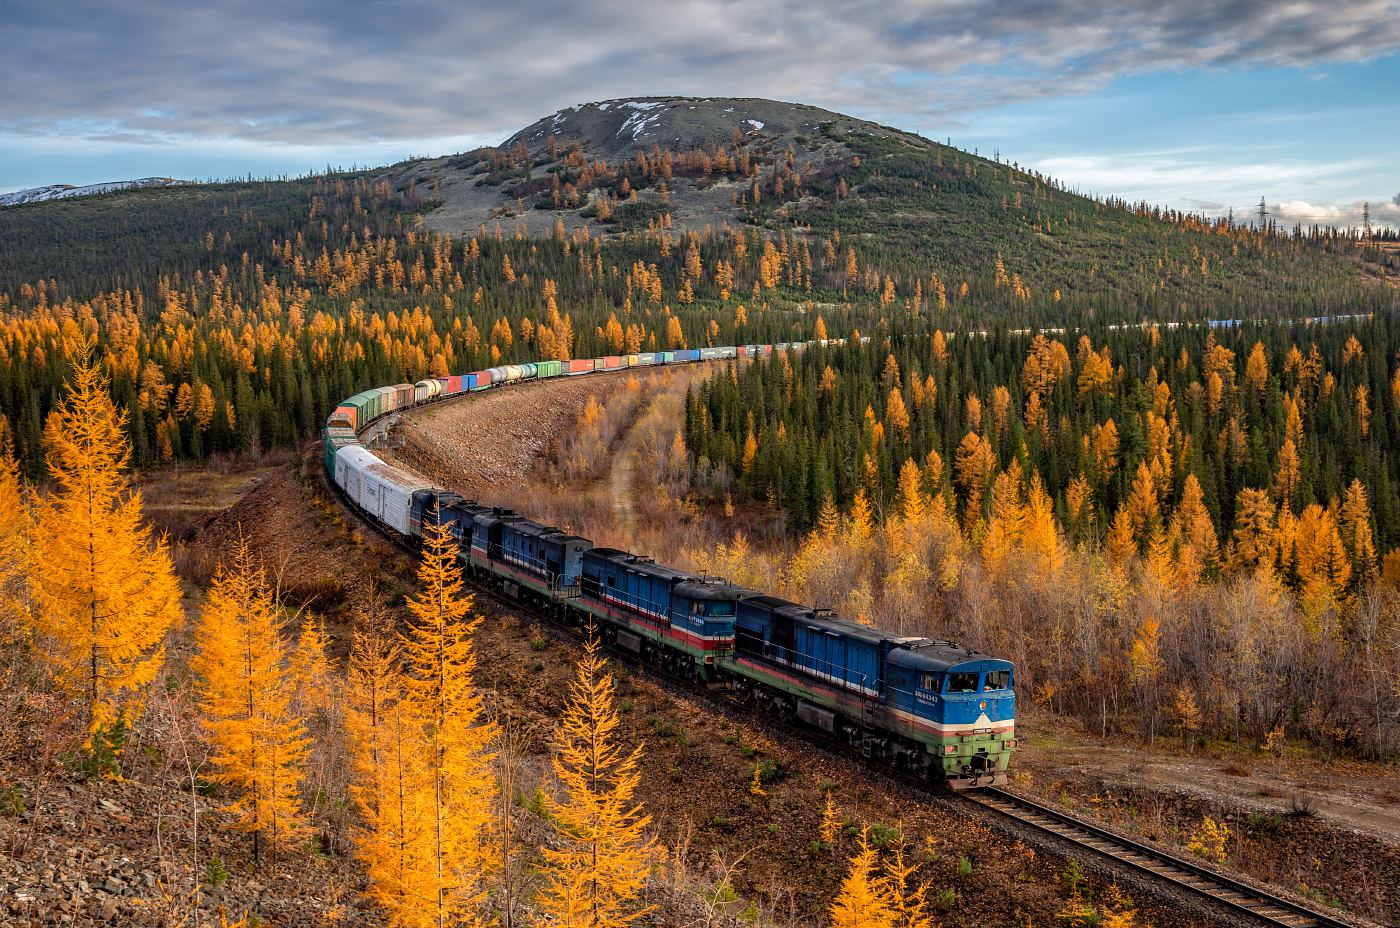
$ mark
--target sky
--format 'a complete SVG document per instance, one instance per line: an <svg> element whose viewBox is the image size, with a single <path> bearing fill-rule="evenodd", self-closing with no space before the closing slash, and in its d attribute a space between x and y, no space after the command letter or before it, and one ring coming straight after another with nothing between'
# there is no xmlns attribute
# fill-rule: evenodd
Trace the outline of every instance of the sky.
<svg viewBox="0 0 1400 928"><path fill-rule="evenodd" d="M58 183L79 185L149 176L189 179L297 175L333 166L374 165L494 144L539 118L574 103L650 95L749 96L808 103L917 132L1050 174L1083 191L1215 215L1253 215L1262 196L1275 221L1359 226L1364 201L1376 225L1400 226L1400 0L1127 0L670 0L521 0L490 4L472 0L66 0L0 2L0 192Z"/></svg>

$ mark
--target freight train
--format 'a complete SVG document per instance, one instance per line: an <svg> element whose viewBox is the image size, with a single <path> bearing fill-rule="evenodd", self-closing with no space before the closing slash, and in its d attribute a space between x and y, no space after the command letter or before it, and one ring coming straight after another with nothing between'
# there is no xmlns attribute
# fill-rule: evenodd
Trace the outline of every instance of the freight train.
<svg viewBox="0 0 1400 928"><path fill-rule="evenodd" d="M594 624L609 646L696 684L730 692L738 701L846 743L873 762L962 789L1004 784L1015 743L1013 664L945 641L897 635L708 576L697 576L631 552L594 546L590 540L533 521L519 513L469 500L400 469L366 449L359 437L390 414L474 392L535 380L695 362L768 357L775 351L801 351L805 343L682 350L503 366L477 372L367 390L345 400L328 418L324 433L324 466L335 487L366 517L414 546L421 541L424 525L447 525L458 544L465 570L479 583L570 624Z"/></svg>

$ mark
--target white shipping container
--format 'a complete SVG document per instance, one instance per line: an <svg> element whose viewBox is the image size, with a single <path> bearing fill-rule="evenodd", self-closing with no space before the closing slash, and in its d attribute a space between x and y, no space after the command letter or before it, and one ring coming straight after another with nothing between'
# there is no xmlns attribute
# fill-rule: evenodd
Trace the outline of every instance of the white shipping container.
<svg viewBox="0 0 1400 928"><path fill-rule="evenodd" d="M413 493L417 490L432 488L431 484L385 463L379 463L368 468L364 475L365 489L362 494L362 508L387 526L406 536L410 532L409 519Z"/></svg>
<svg viewBox="0 0 1400 928"><path fill-rule="evenodd" d="M336 455L335 479L347 496L354 504L359 505L362 489L362 472L380 460L361 445L341 448Z"/></svg>

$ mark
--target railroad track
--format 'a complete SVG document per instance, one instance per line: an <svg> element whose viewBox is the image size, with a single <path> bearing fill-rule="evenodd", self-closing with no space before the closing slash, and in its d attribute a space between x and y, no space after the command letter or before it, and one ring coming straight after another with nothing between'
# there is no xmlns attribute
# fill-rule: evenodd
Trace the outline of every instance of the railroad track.
<svg viewBox="0 0 1400 928"><path fill-rule="evenodd" d="M1079 818L998 788L984 788L959 794L969 801L1111 859L1121 865L1149 874L1211 900L1239 914L1245 914L1265 924L1305 928L1352 928L1352 924L1327 916L1248 884L1231 879L1207 868L1086 822Z"/></svg>
<svg viewBox="0 0 1400 928"><path fill-rule="evenodd" d="M1166 883L1264 924L1303 928L1355 928L1354 924L1330 917L1161 850L1098 827L1079 818L1006 791L992 787L953 793L878 767L871 772L925 797L954 797L1050 835L1078 849L1103 856L1149 879ZM703 688L695 688L626 652L614 651L614 655L665 688L674 688L678 694L702 700L722 712L738 712L751 722L806 740L808 747L859 760L839 744L757 712ZM537 621L557 638L582 643L585 634L577 628L567 626L544 613L508 599L468 576L468 583L501 612ZM418 552L401 537L364 518L358 508L350 505L337 485L320 469L321 484L342 502L361 522L405 552L416 556Z"/></svg>

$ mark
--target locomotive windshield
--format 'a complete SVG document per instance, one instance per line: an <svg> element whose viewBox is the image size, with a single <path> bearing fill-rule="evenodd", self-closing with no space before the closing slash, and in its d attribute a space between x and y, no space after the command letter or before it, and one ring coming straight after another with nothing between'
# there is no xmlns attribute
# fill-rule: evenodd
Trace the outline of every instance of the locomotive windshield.
<svg viewBox="0 0 1400 928"><path fill-rule="evenodd" d="M959 672L949 674L947 693L974 693L978 691L979 676L978 672Z"/></svg>
<svg viewBox="0 0 1400 928"><path fill-rule="evenodd" d="M986 676L985 689L988 691L1006 689L1010 687L1011 670L989 671Z"/></svg>

